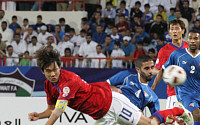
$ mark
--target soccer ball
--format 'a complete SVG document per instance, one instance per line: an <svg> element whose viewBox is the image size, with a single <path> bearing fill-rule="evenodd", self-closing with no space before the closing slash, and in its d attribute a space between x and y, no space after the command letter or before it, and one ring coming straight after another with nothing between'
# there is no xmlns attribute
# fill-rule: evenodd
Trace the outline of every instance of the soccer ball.
<svg viewBox="0 0 200 125"><path fill-rule="evenodd" d="M164 82L169 85L173 87L176 87L181 85L185 82L186 78L186 73L184 69L183 68L176 65L171 65L169 66L164 70L163 77Z"/></svg>

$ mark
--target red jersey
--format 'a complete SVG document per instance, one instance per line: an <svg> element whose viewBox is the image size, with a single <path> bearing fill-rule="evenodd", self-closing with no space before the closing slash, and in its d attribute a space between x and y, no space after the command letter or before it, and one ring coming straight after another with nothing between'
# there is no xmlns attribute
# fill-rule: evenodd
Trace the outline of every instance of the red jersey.
<svg viewBox="0 0 200 125"><path fill-rule="evenodd" d="M95 119L96 120L102 118L108 111L110 107L112 99L112 93L110 87L110 85L106 82L102 82L92 83L88 84L77 75L74 73L69 71L63 70L61 70L61 73L58 84L55 85L48 80L45 81L45 91L47 95L47 103L50 105L55 105L57 100L57 99L62 100L68 100L68 106L76 110L89 115Z"/></svg>
<svg viewBox="0 0 200 125"><path fill-rule="evenodd" d="M183 49L188 47L188 43L183 41L181 46L180 48L176 46L171 43L169 43L160 49L160 51L159 51L155 66L154 68L156 68L160 70L165 63L168 59L172 52L179 49ZM167 93L168 97L173 95L177 95L175 93L175 91L174 87L172 87L168 85L167 86Z"/></svg>

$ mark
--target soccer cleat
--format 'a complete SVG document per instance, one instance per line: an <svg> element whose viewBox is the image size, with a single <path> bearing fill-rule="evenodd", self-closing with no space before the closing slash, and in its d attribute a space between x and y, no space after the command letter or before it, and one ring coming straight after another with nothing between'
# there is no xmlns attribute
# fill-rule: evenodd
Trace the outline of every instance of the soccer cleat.
<svg viewBox="0 0 200 125"><path fill-rule="evenodd" d="M186 125L186 124L183 119L184 118L180 118L180 116L177 116L169 115L166 119L165 125Z"/></svg>
<svg viewBox="0 0 200 125"><path fill-rule="evenodd" d="M188 125L193 125L194 124L194 120L191 112L184 107L180 102L176 102L174 107L177 107L184 110L184 113L179 117L182 118L187 124Z"/></svg>

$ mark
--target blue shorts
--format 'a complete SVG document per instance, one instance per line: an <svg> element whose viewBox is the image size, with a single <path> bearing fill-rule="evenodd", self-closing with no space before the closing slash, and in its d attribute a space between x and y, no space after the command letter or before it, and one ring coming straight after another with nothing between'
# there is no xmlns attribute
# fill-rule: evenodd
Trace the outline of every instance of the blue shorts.
<svg viewBox="0 0 200 125"><path fill-rule="evenodd" d="M193 94L189 94L182 96L181 95L181 100L182 98L181 102L184 106L184 107L190 111L191 112L195 111L193 110L200 107L199 105L200 103L200 97L199 93L197 94L191 93Z"/></svg>

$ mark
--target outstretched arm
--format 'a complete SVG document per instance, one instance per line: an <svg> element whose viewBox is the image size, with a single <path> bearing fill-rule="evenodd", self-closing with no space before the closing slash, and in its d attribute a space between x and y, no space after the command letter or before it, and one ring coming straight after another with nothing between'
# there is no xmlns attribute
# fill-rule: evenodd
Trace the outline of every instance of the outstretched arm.
<svg viewBox="0 0 200 125"><path fill-rule="evenodd" d="M48 107L45 111L41 113L33 112L28 114L29 120L31 121L35 121L39 119L48 118L49 118L51 114L54 109L55 105L48 105Z"/></svg>
<svg viewBox="0 0 200 125"><path fill-rule="evenodd" d="M60 116L64 111L68 103L68 101L66 100L57 100L55 108L53 112L52 112L50 117L45 125L53 125Z"/></svg>
<svg viewBox="0 0 200 125"><path fill-rule="evenodd" d="M152 90L155 91L156 87L161 80L162 80L163 74L163 69L161 69L158 73L156 77L152 86L151 87Z"/></svg>

